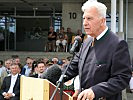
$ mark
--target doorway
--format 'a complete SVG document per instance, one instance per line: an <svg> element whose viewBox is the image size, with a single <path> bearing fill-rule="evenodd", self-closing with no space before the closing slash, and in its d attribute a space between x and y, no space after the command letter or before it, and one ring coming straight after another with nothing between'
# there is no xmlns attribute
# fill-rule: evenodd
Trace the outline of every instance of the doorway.
<svg viewBox="0 0 133 100"><path fill-rule="evenodd" d="M12 17L6 16L4 16L0 18L0 35L1 33L0 37L1 35L0 44L0 51L11 51L16 49L16 20Z"/></svg>

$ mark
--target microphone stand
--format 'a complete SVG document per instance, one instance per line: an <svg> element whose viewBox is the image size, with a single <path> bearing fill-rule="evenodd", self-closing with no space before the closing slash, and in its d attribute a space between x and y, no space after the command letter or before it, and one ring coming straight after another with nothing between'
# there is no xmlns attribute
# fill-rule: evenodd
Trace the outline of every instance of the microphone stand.
<svg viewBox="0 0 133 100"><path fill-rule="evenodd" d="M67 66L65 70L61 76L60 77L58 81L57 80L57 84L56 88L53 93L50 99L51 100L53 100L56 93L59 87L60 87L60 100L63 100L63 96L62 98L63 94L63 86L64 78L69 66L71 65L71 61L74 59L72 58L70 61L70 62ZM73 58L74 56L74 55L77 53L73 52Z"/></svg>

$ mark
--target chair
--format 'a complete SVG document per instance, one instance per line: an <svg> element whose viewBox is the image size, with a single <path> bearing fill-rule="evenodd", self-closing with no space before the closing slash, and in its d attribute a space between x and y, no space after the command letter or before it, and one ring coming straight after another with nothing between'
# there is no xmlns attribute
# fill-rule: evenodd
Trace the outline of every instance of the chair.
<svg viewBox="0 0 133 100"><path fill-rule="evenodd" d="M53 51L52 52L56 51L56 46L54 46L55 41L50 41L52 42L48 41L47 41L44 48L44 51L48 52L51 51L49 52Z"/></svg>
<svg viewBox="0 0 133 100"><path fill-rule="evenodd" d="M62 49L63 51L63 47L61 46L56 46L56 51L59 52L63 52ZM68 46L68 44L66 44L65 48L65 52L67 52Z"/></svg>

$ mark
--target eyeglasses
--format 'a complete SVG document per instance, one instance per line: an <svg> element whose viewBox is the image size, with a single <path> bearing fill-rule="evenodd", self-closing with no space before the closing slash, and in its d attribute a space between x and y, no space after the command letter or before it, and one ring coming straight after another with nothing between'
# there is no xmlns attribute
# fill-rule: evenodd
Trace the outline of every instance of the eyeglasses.
<svg viewBox="0 0 133 100"><path fill-rule="evenodd" d="M63 64L65 63L67 62L63 62Z"/></svg>
<svg viewBox="0 0 133 100"><path fill-rule="evenodd" d="M8 64L12 64L10 63L5 63Z"/></svg>
<svg viewBox="0 0 133 100"><path fill-rule="evenodd" d="M28 63L26 64L33 64L30 62Z"/></svg>

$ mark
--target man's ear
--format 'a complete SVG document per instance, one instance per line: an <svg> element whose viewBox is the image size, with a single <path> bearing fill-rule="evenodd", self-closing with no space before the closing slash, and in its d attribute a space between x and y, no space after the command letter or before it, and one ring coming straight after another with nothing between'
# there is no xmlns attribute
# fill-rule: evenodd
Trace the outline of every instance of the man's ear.
<svg viewBox="0 0 133 100"><path fill-rule="evenodd" d="M106 18L101 18L101 26L105 25L106 21Z"/></svg>

